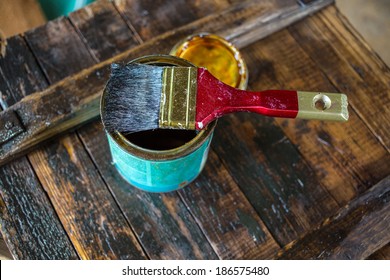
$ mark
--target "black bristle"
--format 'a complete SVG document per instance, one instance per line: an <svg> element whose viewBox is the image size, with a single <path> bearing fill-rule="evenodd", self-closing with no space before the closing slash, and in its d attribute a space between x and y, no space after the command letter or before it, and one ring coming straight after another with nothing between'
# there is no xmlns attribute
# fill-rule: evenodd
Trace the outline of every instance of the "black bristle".
<svg viewBox="0 0 390 280"><path fill-rule="evenodd" d="M111 75L105 90L106 91L104 101L105 105L102 114L102 118L105 129L110 132L117 131L124 133L128 133L159 128L159 116L162 82L162 77L163 67L150 66L141 64L129 64L125 65L111 64Z"/></svg>

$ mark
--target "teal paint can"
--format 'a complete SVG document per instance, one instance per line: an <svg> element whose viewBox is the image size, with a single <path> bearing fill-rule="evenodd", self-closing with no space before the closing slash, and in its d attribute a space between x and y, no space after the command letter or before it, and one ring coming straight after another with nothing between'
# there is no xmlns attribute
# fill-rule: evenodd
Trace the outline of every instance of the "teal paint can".
<svg viewBox="0 0 390 280"><path fill-rule="evenodd" d="M106 132L113 162L120 175L133 186L148 192L166 192L178 190L192 182L201 172L207 159L210 145L214 130L216 125L216 120L204 129L198 132L194 131L178 130L166 130L158 129L153 131L139 132L127 135L117 132ZM167 55L152 55L135 59L129 63L140 63L164 66L194 66L189 62L180 58ZM101 111L104 111L104 98L106 89L103 93L101 105Z"/></svg>
<svg viewBox="0 0 390 280"><path fill-rule="evenodd" d="M54 19L60 16L67 15L73 11L74 11L83 7L95 1L96 0L39 0L40 5L47 19L50 20Z"/></svg>

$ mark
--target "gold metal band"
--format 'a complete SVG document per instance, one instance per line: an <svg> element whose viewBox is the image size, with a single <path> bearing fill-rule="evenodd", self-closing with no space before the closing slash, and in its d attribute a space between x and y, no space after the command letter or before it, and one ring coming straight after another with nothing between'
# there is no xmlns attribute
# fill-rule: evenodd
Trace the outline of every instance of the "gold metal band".
<svg viewBox="0 0 390 280"><path fill-rule="evenodd" d="M193 67L166 67L163 72L162 83L163 81L160 105L159 128L195 129L196 100L197 84L197 68Z"/></svg>
<svg viewBox="0 0 390 280"><path fill-rule="evenodd" d="M349 117L348 112L348 104L347 95L340 93L331 93L309 92L298 91L298 102L299 110L296 118L325 120L338 121L342 122L347 121Z"/></svg>

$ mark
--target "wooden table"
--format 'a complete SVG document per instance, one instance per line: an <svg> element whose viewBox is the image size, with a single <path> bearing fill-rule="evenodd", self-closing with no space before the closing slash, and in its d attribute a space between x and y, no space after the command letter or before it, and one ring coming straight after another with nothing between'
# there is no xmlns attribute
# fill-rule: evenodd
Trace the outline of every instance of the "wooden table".
<svg viewBox="0 0 390 280"><path fill-rule="evenodd" d="M99 121L95 121L49 141L24 156L0 167L0 187L1 233L15 259L262 259L274 258L313 259L333 258L342 259L390 259L390 154L390 116L389 112L390 70L351 26L333 4L314 15L241 49L249 68L249 87L254 90L277 88L347 93L350 103L350 120L346 123L277 119L242 113L224 117L218 123L205 169L195 182L180 191L164 194L147 193L133 188L120 177L112 164L106 138ZM28 32L8 39L6 48L0 60L0 80L1 106L3 110L30 94L44 89L96 64L132 49L129 57L119 56L125 61L135 58L142 46L164 33L167 39L152 43L149 51L165 53L180 39L194 31L212 26L206 24L209 17L241 1L166 1L116 0L100 1ZM291 1L259 1L279 8ZM172 32L181 26L190 26L195 21L196 29L186 28Z"/></svg>

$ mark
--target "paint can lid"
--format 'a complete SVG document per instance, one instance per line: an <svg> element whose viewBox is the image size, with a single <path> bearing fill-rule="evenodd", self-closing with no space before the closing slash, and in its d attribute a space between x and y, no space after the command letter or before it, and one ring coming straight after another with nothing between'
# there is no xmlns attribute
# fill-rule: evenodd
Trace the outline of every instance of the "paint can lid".
<svg viewBox="0 0 390 280"><path fill-rule="evenodd" d="M217 78L230 86L242 89L246 89L248 80L248 70L246 64L238 50L233 45L223 38L217 35L208 33L200 33L192 35L177 43L170 52L170 54L187 60L199 67L204 67Z"/></svg>

